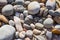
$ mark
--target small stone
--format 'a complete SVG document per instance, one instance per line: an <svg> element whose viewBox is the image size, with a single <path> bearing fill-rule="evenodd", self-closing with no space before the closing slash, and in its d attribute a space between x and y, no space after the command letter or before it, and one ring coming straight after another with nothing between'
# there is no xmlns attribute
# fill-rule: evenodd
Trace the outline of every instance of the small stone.
<svg viewBox="0 0 60 40"><path fill-rule="evenodd" d="M52 39L52 32L48 31L47 30L46 35L48 39Z"/></svg>
<svg viewBox="0 0 60 40"><path fill-rule="evenodd" d="M3 25L0 29L0 40L12 40L14 36L15 32L15 28L13 26L7 25Z"/></svg>
<svg viewBox="0 0 60 40"><path fill-rule="evenodd" d="M56 1L54 0L47 0L46 5L46 6L50 11L50 9L54 10L56 5Z"/></svg>
<svg viewBox="0 0 60 40"><path fill-rule="evenodd" d="M19 31L15 32L15 37L18 38L19 38L19 32L17 32Z"/></svg>
<svg viewBox="0 0 60 40"><path fill-rule="evenodd" d="M25 1L25 3L26 5L30 4L30 1Z"/></svg>
<svg viewBox="0 0 60 40"><path fill-rule="evenodd" d="M43 29L44 25L40 23L36 23L35 25L37 29Z"/></svg>
<svg viewBox="0 0 60 40"><path fill-rule="evenodd" d="M30 25L26 24L23 24L23 27L27 29L30 29Z"/></svg>
<svg viewBox="0 0 60 40"><path fill-rule="evenodd" d="M24 16L21 12L20 17L21 18L19 19L24 20Z"/></svg>
<svg viewBox="0 0 60 40"><path fill-rule="evenodd" d="M36 1L31 2L28 6L28 10L29 14L32 14L33 15L38 13L40 9L40 4Z"/></svg>
<svg viewBox="0 0 60 40"><path fill-rule="evenodd" d="M35 29L35 26L32 22L30 25L32 29Z"/></svg>
<svg viewBox="0 0 60 40"><path fill-rule="evenodd" d="M23 12L24 16L28 16L28 10L24 10Z"/></svg>
<svg viewBox="0 0 60 40"><path fill-rule="evenodd" d="M14 15L14 19L16 30L20 32L23 30L20 18L15 16Z"/></svg>
<svg viewBox="0 0 60 40"><path fill-rule="evenodd" d="M21 38L25 38L25 31L23 31L19 33L19 37Z"/></svg>
<svg viewBox="0 0 60 40"><path fill-rule="evenodd" d="M9 4L10 3L13 3L15 1L13 0L7 0Z"/></svg>
<svg viewBox="0 0 60 40"><path fill-rule="evenodd" d="M14 10L13 11L13 6L10 4L6 5L2 8L2 13L3 15L8 16L12 15Z"/></svg>
<svg viewBox="0 0 60 40"><path fill-rule="evenodd" d="M23 5L24 4L24 0L15 0L15 3L18 5Z"/></svg>
<svg viewBox="0 0 60 40"><path fill-rule="evenodd" d="M27 38L24 39L26 40L31 40L31 39L27 37Z"/></svg>
<svg viewBox="0 0 60 40"><path fill-rule="evenodd" d="M26 9L21 5L14 5L14 10L18 12L22 12Z"/></svg>
<svg viewBox="0 0 60 40"><path fill-rule="evenodd" d="M46 28L51 28L53 26L53 22L54 22L52 18L47 18L43 23Z"/></svg>
<svg viewBox="0 0 60 40"><path fill-rule="evenodd" d="M14 26L14 22L15 21L11 20L9 21L9 25Z"/></svg>
<svg viewBox="0 0 60 40"><path fill-rule="evenodd" d="M37 35L41 33L41 31L36 29L35 30L34 28L33 33Z"/></svg>
<svg viewBox="0 0 60 40"><path fill-rule="evenodd" d="M52 18L52 16L50 15L46 16L49 18Z"/></svg>
<svg viewBox="0 0 60 40"><path fill-rule="evenodd" d="M0 23L0 27L2 25L1 21Z"/></svg>
<svg viewBox="0 0 60 40"><path fill-rule="evenodd" d="M26 32L26 36L29 36L27 37L32 38L33 32L32 30L27 30Z"/></svg>

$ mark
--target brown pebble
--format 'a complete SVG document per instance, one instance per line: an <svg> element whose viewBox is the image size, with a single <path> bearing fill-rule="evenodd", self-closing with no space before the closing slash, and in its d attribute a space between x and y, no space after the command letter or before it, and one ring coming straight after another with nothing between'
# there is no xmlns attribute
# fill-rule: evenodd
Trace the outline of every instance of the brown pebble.
<svg viewBox="0 0 60 40"><path fill-rule="evenodd" d="M8 22L7 18L3 15L0 15L0 20L3 22L8 23Z"/></svg>
<svg viewBox="0 0 60 40"><path fill-rule="evenodd" d="M26 40L31 40L31 39L27 37L27 38L24 39Z"/></svg>

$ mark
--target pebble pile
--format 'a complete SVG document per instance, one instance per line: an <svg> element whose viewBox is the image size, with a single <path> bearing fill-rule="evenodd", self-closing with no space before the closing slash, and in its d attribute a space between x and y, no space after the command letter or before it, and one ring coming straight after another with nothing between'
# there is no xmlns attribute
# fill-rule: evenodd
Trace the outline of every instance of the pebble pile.
<svg viewBox="0 0 60 40"><path fill-rule="evenodd" d="M60 40L60 0L0 0L0 40Z"/></svg>

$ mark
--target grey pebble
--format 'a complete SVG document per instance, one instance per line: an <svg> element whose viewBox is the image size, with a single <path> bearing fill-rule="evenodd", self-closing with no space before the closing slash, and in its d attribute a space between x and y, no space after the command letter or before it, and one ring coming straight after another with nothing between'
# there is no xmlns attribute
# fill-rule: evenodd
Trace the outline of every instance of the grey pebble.
<svg viewBox="0 0 60 40"><path fill-rule="evenodd" d="M14 36L15 32L15 28L13 26L7 25L3 25L0 29L0 40L12 40Z"/></svg>
<svg viewBox="0 0 60 40"><path fill-rule="evenodd" d="M13 6L10 4L6 5L2 8L2 13L3 15L8 16L12 15L14 10L13 11Z"/></svg>

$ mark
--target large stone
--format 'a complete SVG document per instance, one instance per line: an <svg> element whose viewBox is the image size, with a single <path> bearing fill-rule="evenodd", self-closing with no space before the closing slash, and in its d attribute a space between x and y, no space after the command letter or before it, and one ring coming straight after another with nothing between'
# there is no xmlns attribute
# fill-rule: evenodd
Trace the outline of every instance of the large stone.
<svg viewBox="0 0 60 40"><path fill-rule="evenodd" d="M0 40L12 40L14 36L15 30L15 28L9 25L5 25L1 27L0 30Z"/></svg>
<svg viewBox="0 0 60 40"><path fill-rule="evenodd" d="M10 4L6 5L2 8L2 14L6 16L9 16L13 14L13 6Z"/></svg>
<svg viewBox="0 0 60 40"><path fill-rule="evenodd" d="M30 14L37 14L39 12L40 8L40 4L38 2L34 1L35 2L31 2L28 6L29 15Z"/></svg>

